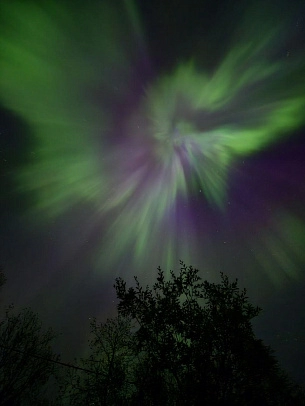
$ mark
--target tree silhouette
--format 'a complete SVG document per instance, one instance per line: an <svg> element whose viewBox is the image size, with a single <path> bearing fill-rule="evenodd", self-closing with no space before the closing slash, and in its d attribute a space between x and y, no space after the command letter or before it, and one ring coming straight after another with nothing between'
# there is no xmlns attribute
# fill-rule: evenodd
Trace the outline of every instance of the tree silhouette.
<svg viewBox="0 0 305 406"><path fill-rule="evenodd" d="M251 321L261 310L249 303L245 290L239 289L237 280L230 282L227 276L221 273L221 282L217 284L201 280L198 270L181 262L180 272L177 276L171 271L169 280L165 280L164 272L159 268L156 283L151 287L143 288L135 277L135 286L127 289L125 281L120 278L116 279L115 287L119 301L118 309L120 315L129 317L137 323L138 328L135 334L137 345L137 351L145 354L145 364L141 365L141 379L138 386L138 401L144 400L145 404L184 405L197 405L205 403L211 405L287 405L305 401L295 393L293 385L281 370L270 349L254 336Z"/></svg>
<svg viewBox="0 0 305 406"><path fill-rule="evenodd" d="M131 330L131 323L129 319L119 316L113 319L109 319L104 323L98 324L94 317L90 322L92 338L89 342L91 353L88 359L83 359L77 364L77 368L70 368L66 375L62 393L69 405L117 405L128 404L134 389L134 384L132 381L134 375L133 371L135 362L135 353L133 349L133 336Z"/></svg>
<svg viewBox="0 0 305 406"><path fill-rule="evenodd" d="M203 281L199 276L199 271L190 266L186 266L181 262L180 274L171 273L167 280L163 271L159 267L156 283L151 287L142 287L135 276L135 286L127 288L126 283L122 278L117 278L114 286L119 300L117 317L98 324L95 318L91 322L90 356L71 368L65 378L62 398L70 405L130 406L143 405L188 405L195 406L204 404L214 406L227 405L244 406L305 405L305 399L302 389L293 383L281 369L270 348L254 336L251 320L259 314L260 309L249 302L246 291L239 288L237 280L231 281L222 272L220 284Z"/></svg>
<svg viewBox="0 0 305 406"><path fill-rule="evenodd" d="M59 357L52 353L51 343L55 335L51 329L44 331L37 315L27 308L22 310L18 313L14 312L14 308L11 304L6 310L4 316L0 321L0 405L6 405L13 406L23 404L35 405L42 404L39 400L39 395L45 387L45 385L50 377L54 373L55 363ZM5 276L0 272L0 284L5 282Z"/></svg>

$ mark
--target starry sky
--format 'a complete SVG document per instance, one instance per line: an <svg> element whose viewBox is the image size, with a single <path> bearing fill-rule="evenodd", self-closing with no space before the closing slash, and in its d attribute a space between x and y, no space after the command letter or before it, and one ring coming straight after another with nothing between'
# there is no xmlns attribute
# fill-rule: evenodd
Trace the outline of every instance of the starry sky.
<svg viewBox="0 0 305 406"><path fill-rule="evenodd" d="M0 137L1 236L0 259L8 280L0 296L1 305L13 302L19 307L30 306L59 333L56 347L66 361L83 352L88 338L89 317L96 316L102 320L115 314L114 278L121 276L130 284L135 274L145 284L153 283L159 264L165 270L178 269L179 259L200 269L203 278L218 282L220 270L239 281L247 289L251 301L265 310L255 322L256 334L273 347L283 366L301 383L305 383L305 327L304 310L305 277L305 8L301 1L215 1L175 0L147 2L138 0L14 1L1 1L0 10Z"/></svg>

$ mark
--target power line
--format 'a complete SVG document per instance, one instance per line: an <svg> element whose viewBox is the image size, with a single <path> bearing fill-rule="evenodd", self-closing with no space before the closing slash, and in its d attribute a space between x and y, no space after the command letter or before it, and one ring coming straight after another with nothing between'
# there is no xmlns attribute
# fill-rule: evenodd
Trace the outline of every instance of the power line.
<svg viewBox="0 0 305 406"><path fill-rule="evenodd" d="M66 367L72 368L74 369L83 371L88 373L97 374L97 372L92 370L87 369L70 364L66 363L56 360L50 359L40 356L36 354L27 353L21 350L15 348L3 346L4 345L0 345L0 348L2 348L6 350L9 350L14 351L21 354L25 354L33 358L39 359Z"/></svg>

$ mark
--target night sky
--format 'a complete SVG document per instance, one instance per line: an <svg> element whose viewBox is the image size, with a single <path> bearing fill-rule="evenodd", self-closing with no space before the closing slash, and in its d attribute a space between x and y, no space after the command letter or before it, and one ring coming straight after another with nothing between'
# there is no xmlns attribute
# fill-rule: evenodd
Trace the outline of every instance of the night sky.
<svg viewBox="0 0 305 406"><path fill-rule="evenodd" d="M84 353L88 337L89 317L95 316L102 320L115 314L114 278L121 275L130 285L135 274L143 284L154 283L158 264L165 270L178 269L179 259L200 269L202 278L218 282L220 270L239 281L241 287L246 287L251 301L264 309L254 324L257 335L274 348L281 363L298 382L305 384L305 67L305 8L302 1L151 1L1 1L0 10L0 234L0 257L7 279L0 298L2 308L12 302L18 307L29 306L38 313L46 326L52 326L59 334L55 348L66 362Z"/></svg>

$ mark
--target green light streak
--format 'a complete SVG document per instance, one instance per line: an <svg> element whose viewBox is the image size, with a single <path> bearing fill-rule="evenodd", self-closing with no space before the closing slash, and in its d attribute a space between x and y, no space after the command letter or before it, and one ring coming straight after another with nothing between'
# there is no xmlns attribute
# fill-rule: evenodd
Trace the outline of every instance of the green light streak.
<svg viewBox="0 0 305 406"><path fill-rule="evenodd" d="M33 2L3 1L0 6L0 95L2 105L16 113L30 126L32 140L29 163L14 173L19 192L30 193L35 201L31 212L41 211L46 217L56 218L66 213L75 205L88 204L96 210L97 221L108 222L106 250L110 263L130 250L135 261L140 265L148 261L163 261L168 268L179 257L189 264L202 251L190 221L178 218L179 204L187 205L200 188L210 206L225 211L230 169L236 161L258 152L290 135L305 123L305 59L302 54L287 58L275 50L278 36L284 25L274 26L271 21L264 22L257 11L239 29L244 35L239 35L214 71L204 69L201 55L196 55L190 63L178 62L176 68L137 88L146 89L145 95L135 94L133 82L142 78L133 71L145 53L144 28L134 2L125 0L122 14L111 2L94 2L94 11L89 7L67 7L59 2ZM122 106L132 107L132 112L125 116L117 111ZM277 262L289 263L289 257L277 254ZM267 254L261 261L271 266L273 262ZM273 239L267 241L272 253L274 249Z"/></svg>
<svg viewBox="0 0 305 406"><path fill-rule="evenodd" d="M67 9L58 2L49 2L42 6L36 2L1 2L0 73L1 102L4 106L20 115L25 121L31 125L33 144L31 152L31 163L18 171L15 175L19 190L33 193L37 199L33 211L42 210L51 217L63 213L78 202L99 200L106 193L108 180L97 150L96 135L105 132L111 124L110 119L88 96L89 90L102 88L106 98L114 90L108 79L109 67L125 66L120 72L120 77L116 82L122 94L127 90L122 84L126 79L125 68L128 67L127 53L116 40L123 34L116 9L108 5L96 5L96 15L85 8L80 15L77 10ZM79 38L83 19L91 24L85 27L88 38ZM102 136L98 141L100 150L104 149ZM87 43L92 35L94 39L94 46ZM85 54L91 50L93 61ZM102 23L103 35L99 35Z"/></svg>

